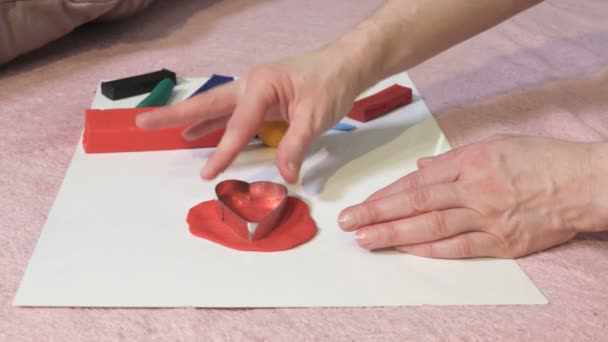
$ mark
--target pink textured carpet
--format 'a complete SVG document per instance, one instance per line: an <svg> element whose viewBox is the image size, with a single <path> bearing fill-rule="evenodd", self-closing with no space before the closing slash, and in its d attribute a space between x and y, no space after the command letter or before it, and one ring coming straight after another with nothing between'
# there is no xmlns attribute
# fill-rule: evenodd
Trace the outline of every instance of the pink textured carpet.
<svg viewBox="0 0 608 342"><path fill-rule="evenodd" d="M206 310L200 309L148 310L54 309L17 309L10 305L83 128L83 109L89 106L98 81L168 67L181 75L202 76L217 73L241 75L254 65L316 48L341 34L373 10L380 0L192 1L160 1L146 12L126 23L88 26L15 63L0 69L0 341L147 341L244 340L267 341L321 340L342 341L367 340L566 341L607 340L608 328L608 234L585 235L566 245L518 261L551 302L547 306L499 307L433 307L350 309ZM608 0L553 0L543 4L411 70L412 77L452 143L458 146L497 132L540 134L585 141L607 139L608 131Z"/></svg>

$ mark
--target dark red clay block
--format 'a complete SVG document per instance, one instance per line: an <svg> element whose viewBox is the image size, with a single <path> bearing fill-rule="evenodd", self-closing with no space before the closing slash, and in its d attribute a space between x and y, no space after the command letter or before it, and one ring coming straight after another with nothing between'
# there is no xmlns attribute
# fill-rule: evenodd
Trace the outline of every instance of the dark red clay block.
<svg viewBox="0 0 608 342"><path fill-rule="evenodd" d="M173 127L159 130L148 131L138 128L135 123L136 115L151 110L150 106L147 108L132 108L103 110L87 109L85 116L85 126L83 138L83 148L88 153L130 152L145 151L170 150L210 147L216 147L222 137L224 130L218 130L195 141L187 141L181 135L186 126Z"/></svg>
<svg viewBox="0 0 608 342"><path fill-rule="evenodd" d="M347 116L355 120L362 122L367 122L375 119L403 106L410 104L412 101L412 89L396 84L395 84L375 94L357 101L355 102L351 111Z"/></svg>

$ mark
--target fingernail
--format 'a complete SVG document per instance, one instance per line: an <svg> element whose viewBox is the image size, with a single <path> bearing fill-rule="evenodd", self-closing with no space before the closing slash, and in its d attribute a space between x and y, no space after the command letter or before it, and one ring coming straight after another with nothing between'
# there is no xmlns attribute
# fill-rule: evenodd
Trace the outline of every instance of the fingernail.
<svg viewBox="0 0 608 342"><path fill-rule="evenodd" d="M356 219L353 214L349 212L346 212L341 214L338 221L341 228L344 229L349 229L355 227L356 223Z"/></svg>
<svg viewBox="0 0 608 342"><path fill-rule="evenodd" d="M358 244L363 247L368 247L374 243L376 241L377 237L377 232L374 230L367 230L363 231L359 231L355 234L355 238Z"/></svg>
<svg viewBox="0 0 608 342"><path fill-rule="evenodd" d="M291 162L288 162L286 169L288 173L288 174L292 175L295 182L297 182L298 176L298 172L296 168L295 163Z"/></svg>
<svg viewBox="0 0 608 342"><path fill-rule="evenodd" d="M142 113L136 116L136 121L135 119L136 125L136 126L140 127L145 126L145 124L147 120L148 113L146 112L147 113Z"/></svg>
<svg viewBox="0 0 608 342"><path fill-rule="evenodd" d="M203 168L200 174L203 179L209 180L213 178L211 165L215 155L216 151L213 151L208 155Z"/></svg>
<svg viewBox="0 0 608 342"><path fill-rule="evenodd" d="M296 172L295 163L291 162L288 162L288 163L286 167L288 172L293 173L295 173Z"/></svg>
<svg viewBox="0 0 608 342"><path fill-rule="evenodd" d="M188 141L195 140L195 137L192 136L189 130L186 130L181 133L183 134L181 134L184 139Z"/></svg>
<svg viewBox="0 0 608 342"><path fill-rule="evenodd" d="M210 168L209 165L206 165L201 172L201 177L208 180L212 179L212 173Z"/></svg>

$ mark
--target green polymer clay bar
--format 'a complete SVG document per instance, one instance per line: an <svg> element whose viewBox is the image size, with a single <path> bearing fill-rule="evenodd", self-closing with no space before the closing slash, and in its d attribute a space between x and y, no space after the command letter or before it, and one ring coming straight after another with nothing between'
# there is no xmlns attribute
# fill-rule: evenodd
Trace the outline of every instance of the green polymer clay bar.
<svg viewBox="0 0 608 342"><path fill-rule="evenodd" d="M166 78L161 81L156 86L149 95L136 106L137 108L148 107L157 107L164 106L169 100L172 94L173 90L175 86L174 82L170 78Z"/></svg>

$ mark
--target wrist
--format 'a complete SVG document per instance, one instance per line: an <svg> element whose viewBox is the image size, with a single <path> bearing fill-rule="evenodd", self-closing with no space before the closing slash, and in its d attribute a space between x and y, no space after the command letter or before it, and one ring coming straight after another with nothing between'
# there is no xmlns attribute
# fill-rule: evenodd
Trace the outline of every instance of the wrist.
<svg viewBox="0 0 608 342"><path fill-rule="evenodd" d="M596 218L592 222L589 228L584 231L593 232L604 231L608 229L608 142L602 142L600 143L590 143L590 163L589 167L590 191L590 207L592 216Z"/></svg>
<svg viewBox="0 0 608 342"><path fill-rule="evenodd" d="M383 64L382 56L384 56L381 30L372 21L368 20L360 24L354 29L331 44L326 47L325 51L331 55L338 57L341 62L341 67L347 77L346 81L352 84L357 95L361 93L387 76L382 70Z"/></svg>

